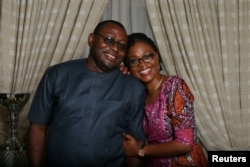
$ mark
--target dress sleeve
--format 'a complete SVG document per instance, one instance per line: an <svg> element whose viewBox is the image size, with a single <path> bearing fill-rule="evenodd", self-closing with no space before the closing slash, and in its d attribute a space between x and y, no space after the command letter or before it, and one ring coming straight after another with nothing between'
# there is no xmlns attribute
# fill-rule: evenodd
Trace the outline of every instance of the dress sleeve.
<svg viewBox="0 0 250 167"><path fill-rule="evenodd" d="M174 109L172 109L172 122L174 133L174 140L181 143L186 144L190 144L190 145L194 144L196 132L195 122L194 111L193 103L194 101L194 97L184 80L180 80L180 82L177 82L175 90L172 95L173 95L173 105Z"/></svg>

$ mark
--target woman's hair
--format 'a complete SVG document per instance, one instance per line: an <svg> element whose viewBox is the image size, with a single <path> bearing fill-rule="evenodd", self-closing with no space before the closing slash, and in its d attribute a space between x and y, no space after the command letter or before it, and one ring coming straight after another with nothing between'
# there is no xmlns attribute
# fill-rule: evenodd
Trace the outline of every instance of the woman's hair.
<svg viewBox="0 0 250 167"><path fill-rule="evenodd" d="M134 45L136 44L134 43L141 42L145 43L152 47L154 51L158 53L159 57L159 64L161 61L161 56L158 48L154 41L145 34L143 33L133 33L129 35L128 36L127 51ZM126 61L127 59L127 53L125 59Z"/></svg>

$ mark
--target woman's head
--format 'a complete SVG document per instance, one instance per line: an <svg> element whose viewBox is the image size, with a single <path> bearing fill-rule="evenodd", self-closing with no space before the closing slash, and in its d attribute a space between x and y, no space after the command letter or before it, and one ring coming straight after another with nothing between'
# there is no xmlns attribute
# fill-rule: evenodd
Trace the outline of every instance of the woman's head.
<svg viewBox="0 0 250 167"><path fill-rule="evenodd" d="M128 36L127 53L125 58L125 62L133 76L134 76L142 81L146 83L151 81L159 74L160 66L160 54L158 49L156 45L153 40L142 33L133 33Z"/></svg>

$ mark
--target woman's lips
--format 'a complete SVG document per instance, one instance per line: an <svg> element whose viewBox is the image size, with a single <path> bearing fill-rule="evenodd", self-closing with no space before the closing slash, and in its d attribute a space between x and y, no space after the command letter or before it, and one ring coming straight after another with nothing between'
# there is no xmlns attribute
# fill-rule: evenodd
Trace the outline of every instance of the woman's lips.
<svg viewBox="0 0 250 167"><path fill-rule="evenodd" d="M150 73L151 69L150 68L146 68L146 69L141 70L138 72L142 75L148 75Z"/></svg>

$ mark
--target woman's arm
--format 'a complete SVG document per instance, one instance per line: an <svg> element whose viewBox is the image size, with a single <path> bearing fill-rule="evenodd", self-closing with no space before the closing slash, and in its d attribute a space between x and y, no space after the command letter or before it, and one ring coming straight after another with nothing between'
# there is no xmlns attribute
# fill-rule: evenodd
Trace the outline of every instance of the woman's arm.
<svg viewBox="0 0 250 167"><path fill-rule="evenodd" d="M192 149L192 145L182 144L175 141L171 141L169 142L157 144L149 144L144 146L145 155L143 156L161 157L164 156L168 157L185 154L191 151ZM124 143L125 153L127 156L139 156L139 151L141 148L141 144L138 143L131 135L127 134L125 136L126 141L125 139Z"/></svg>
<svg viewBox="0 0 250 167"><path fill-rule="evenodd" d="M192 146L191 145L183 144L179 143L175 141L170 141L170 142L155 144L150 144L145 146L144 148L145 152L145 156L159 157L166 156L164 157L169 157L181 155L185 154L191 151L192 150Z"/></svg>

